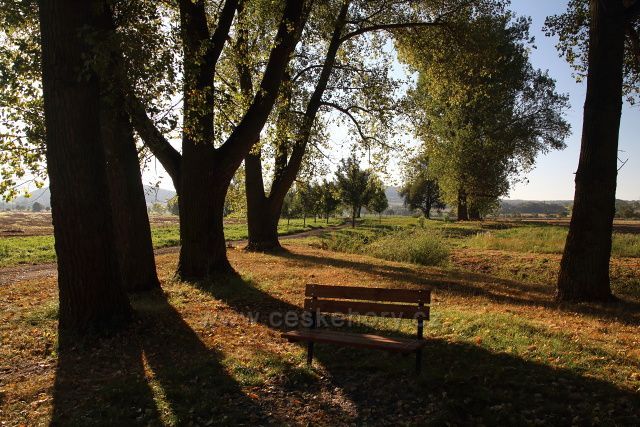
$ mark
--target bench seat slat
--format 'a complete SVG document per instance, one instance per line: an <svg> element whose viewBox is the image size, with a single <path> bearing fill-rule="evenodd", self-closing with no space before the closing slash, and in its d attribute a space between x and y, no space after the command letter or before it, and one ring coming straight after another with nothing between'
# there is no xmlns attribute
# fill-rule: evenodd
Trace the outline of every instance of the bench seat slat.
<svg viewBox="0 0 640 427"><path fill-rule="evenodd" d="M420 317L424 319L429 319L429 307L420 308L416 305L386 304L382 303L334 300L314 300L307 297L304 304L305 310L313 312L317 311L325 313L335 313L370 316L397 318L416 319Z"/></svg>
<svg viewBox="0 0 640 427"><path fill-rule="evenodd" d="M282 334L282 337L292 341L301 341L325 343L364 348L384 350L405 353L411 353L425 346L427 341L423 340L387 337L369 334L348 333L326 330L297 330L288 332Z"/></svg>
<svg viewBox="0 0 640 427"><path fill-rule="evenodd" d="M430 304L430 289L397 289L341 286L310 284L306 284L305 297L311 297L313 296L321 298L349 299L360 300L417 303L421 302L426 304Z"/></svg>

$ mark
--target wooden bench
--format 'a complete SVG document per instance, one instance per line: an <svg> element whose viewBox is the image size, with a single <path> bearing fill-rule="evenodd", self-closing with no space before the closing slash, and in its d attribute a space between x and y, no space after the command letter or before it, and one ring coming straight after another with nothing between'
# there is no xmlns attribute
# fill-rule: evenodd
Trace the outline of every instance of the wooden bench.
<svg viewBox="0 0 640 427"><path fill-rule="evenodd" d="M307 284L305 291L304 309L311 314L310 328L286 332L281 335L291 342L307 342L307 365L312 364L314 343L327 343L337 345L376 349L407 354L416 352L416 372L420 374L421 366L422 350L426 343L423 337L424 321L429 319L429 308L431 291L427 289L420 290L354 287ZM317 329L320 313L335 313L381 317L412 319L417 320L417 339L394 338L368 334L363 334Z"/></svg>

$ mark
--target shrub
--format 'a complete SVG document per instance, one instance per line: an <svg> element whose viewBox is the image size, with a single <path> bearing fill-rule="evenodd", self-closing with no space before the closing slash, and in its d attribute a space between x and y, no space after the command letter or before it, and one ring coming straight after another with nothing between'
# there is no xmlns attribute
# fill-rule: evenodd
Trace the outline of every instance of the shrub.
<svg viewBox="0 0 640 427"><path fill-rule="evenodd" d="M339 252L360 253L383 259L402 262L407 262L424 265L441 265L448 259L449 249L442 236L439 232L415 227L401 229L397 228L386 229L370 227L366 229L343 230L333 233L327 238L323 240L323 248Z"/></svg>
<svg viewBox="0 0 640 427"><path fill-rule="evenodd" d="M328 249L335 251L357 253L362 252L362 249L377 238L377 234L378 233L364 230L342 230L333 234L324 241L324 246Z"/></svg>
<svg viewBox="0 0 640 427"><path fill-rule="evenodd" d="M444 264L449 256L449 250L441 235L432 231L428 231L417 229L416 230L399 232L389 234L377 240L369 245L366 249L367 253L376 257L393 261L408 262L417 264L434 266Z"/></svg>

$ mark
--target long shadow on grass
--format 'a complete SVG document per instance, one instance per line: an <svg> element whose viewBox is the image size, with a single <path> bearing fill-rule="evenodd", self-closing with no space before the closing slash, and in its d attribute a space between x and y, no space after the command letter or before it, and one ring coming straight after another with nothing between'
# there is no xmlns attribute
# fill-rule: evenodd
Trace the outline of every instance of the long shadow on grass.
<svg viewBox="0 0 640 427"><path fill-rule="evenodd" d="M263 418L261 411L241 390L237 384L225 371L220 362L220 355L215 350L209 349L160 292L135 297L133 302L137 315L136 321L127 329L113 336L80 343L75 339L61 332L59 340L59 356L54 389L53 425L147 425L176 424L210 425L214 423L250 423ZM145 375L145 362L148 369Z"/></svg>
<svg viewBox="0 0 640 427"><path fill-rule="evenodd" d="M524 360L516 356L492 352L476 345L450 342L443 339L430 339L425 352L424 370L422 378L415 378L413 357L404 357L393 354L327 345L317 345L316 360L326 369L324 380L343 390L356 408L357 416L349 422L369 424L394 424L469 425L473 424L514 425L542 423L557 425L605 423L614 425L637 424L640 420L635 412L640 402L638 394L617 387L607 382L581 376L571 371ZM279 312L281 319L286 312L301 312L301 308L273 296L238 276L218 283L202 283L197 285L200 289L221 300L243 315L252 307L259 307L259 316L252 315L252 319L278 331L286 327L272 324L270 313ZM359 331L386 335L390 333L388 325L374 326L356 321L349 327ZM284 392L297 392L301 387L312 393L319 391L319 383L283 384ZM393 335L406 336L396 330Z"/></svg>
<svg viewBox="0 0 640 427"><path fill-rule="evenodd" d="M631 325L640 325L640 303L621 299L615 304L603 305L561 304L554 302L549 291L540 285L530 284L475 273L459 272L446 272L435 278L427 278L414 269L399 266L377 265L370 263L334 258L330 256L323 257L286 251L281 251L276 255L306 263L312 269L314 264L355 270L379 275L394 280L403 281L414 285L431 287L438 291L442 291L457 295L483 297L495 302L527 306L534 306L580 313L612 320Z"/></svg>

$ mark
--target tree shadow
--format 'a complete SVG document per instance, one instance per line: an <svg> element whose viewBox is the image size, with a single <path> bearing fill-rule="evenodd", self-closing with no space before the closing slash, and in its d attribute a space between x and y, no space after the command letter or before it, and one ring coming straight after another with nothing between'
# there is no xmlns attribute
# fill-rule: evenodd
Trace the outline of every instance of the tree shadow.
<svg viewBox="0 0 640 427"><path fill-rule="evenodd" d="M328 345L316 345L315 360L322 365L321 378L342 389L356 407L356 418L350 422L380 424L408 423L437 425L454 424L532 424L544 422L548 424L590 424L602 422L618 425L640 423L636 410L640 402L638 394L620 388L608 382L582 376L572 371L526 360L506 353L496 353L476 345L452 342L442 339L430 339L424 354L424 368L422 377L416 378L414 374L414 358L381 352ZM278 320L288 312L302 312L301 308L264 292L253 283L235 275L218 282L197 283L198 288L223 301L240 314L246 314L247 307L261 306L260 315L253 314L251 319L276 330L292 329L284 325L273 323L271 313L279 312ZM350 327L358 331L381 334L380 328L354 321ZM302 387L311 392L317 389L317 384L307 382L300 385L284 384L285 392L293 392ZM409 337L396 330L392 335Z"/></svg>
<svg viewBox="0 0 640 427"><path fill-rule="evenodd" d="M184 424L209 425L216 423L252 423L266 418L256 403L245 395L221 364L221 354L207 347L160 291L134 297L132 302L138 318L130 327L112 336L93 339L79 344L76 338L60 331L58 363L54 388L53 425L123 425L138 424L145 425Z"/></svg>
<svg viewBox="0 0 640 427"><path fill-rule="evenodd" d="M328 256L323 257L307 254L296 253L289 251L282 251L276 255L301 262L311 268L315 265L329 266L355 270L382 276L392 280L409 282L413 285L429 287L439 291L461 296L473 296L482 297L494 302L525 306L535 306L583 314L607 319L634 326L640 325L640 302L620 299L614 304L581 304L559 303L554 301L549 287L540 284L526 283L476 273L455 271L430 272L431 279L426 277L414 269L398 266L392 266L385 264L379 265Z"/></svg>

